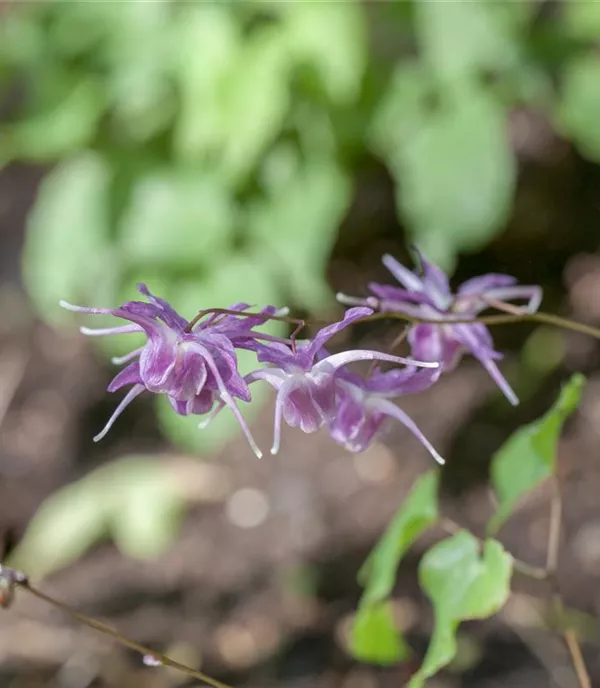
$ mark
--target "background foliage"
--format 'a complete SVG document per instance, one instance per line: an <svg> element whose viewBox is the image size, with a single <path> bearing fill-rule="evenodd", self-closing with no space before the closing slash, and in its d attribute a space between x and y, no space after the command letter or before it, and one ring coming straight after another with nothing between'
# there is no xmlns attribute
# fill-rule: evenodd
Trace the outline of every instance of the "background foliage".
<svg viewBox="0 0 600 688"><path fill-rule="evenodd" d="M520 167L510 129L512 116L523 107L544 117L554 131L591 162L600 162L600 55L600 2L553 3L551 20L540 21L546 2L414 2L392 3L326 2L54 2L11 5L0 23L0 81L7 104L0 123L0 165L20 160L45 166L48 170L28 220L24 272L28 293L42 317L55 325L69 318L57 306L59 298L88 305L113 305L133 297L135 282L144 281L188 316L207 306L225 306L242 298L253 303L287 304L299 310L326 315L334 305L326 270L341 227L355 199L355 182L363 166L375 159L384 165L394 184L398 224L433 259L452 272L460 254L476 253L503 231L512 212ZM139 456L103 468L51 497L39 513L17 554L28 568L44 573L65 565L108 534L131 556L152 556L172 539L184 505L164 481L158 465ZM456 628L464 619L487 617L503 604L509 591L513 559L493 537L481 544L464 530L433 546L420 563L420 583L435 609L435 630L415 687L454 657ZM389 600L399 562L417 536L439 521L436 472L421 477L360 573L364 592L353 629L352 650L357 658L385 665L410 657L410 648L395 630ZM548 415L512 436L492 460L492 481L500 505L488 528L494 535L523 494L554 473L556 443L564 420L578 404L583 380L575 377ZM159 403L161 431L176 444L202 452L216 448L236 430L225 413L209 429L199 433L193 419L178 418ZM106 353L117 355L133 347L132 340L103 343ZM44 548L50 533L60 533L59 546ZM259 396L247 413L257 412Z"/></svg>
<svg viewBox="0 0 600 688"><path fill-rule="evenodd" d="M597 125L600 103L596 81L600 60L591 47L600 18L598 3L564 3L551 30L537 31L538 3L380 3L372 8L357 2L220 2L184 3L161 0L151 3L29 3L9 8L0 27L0 73L7 88L17 82L21 88L0 129L0 161L25 160L51 165L29 220L25 273L30 294L45 318L59 319L58 299L110 305L131 297L136 281L147 281L189 315L206 305L225 306L239 297L239 283L248 301L286 303L313 311L326 311L332 303L324 272L341 223L351 205L354 178L366 158L378 156L395 180L399 221L432 259L451 269L460 251L477 251L502 230L511 211L517 170L508 124L509 112L524 105L542 111L589 159L600 159ZM207 433L194 432L186 421L161 412L162 429L174 439L197 449L213 447L234 428L226 415ZM111 353L121 353L122 342L109 343Z"/></svg>

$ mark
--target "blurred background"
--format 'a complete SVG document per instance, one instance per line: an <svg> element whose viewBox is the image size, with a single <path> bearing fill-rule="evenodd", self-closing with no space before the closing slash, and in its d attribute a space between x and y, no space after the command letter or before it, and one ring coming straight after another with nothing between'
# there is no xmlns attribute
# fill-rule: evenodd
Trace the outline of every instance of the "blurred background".
<svg viewBox="0 0 600 688"><path fill-rule="evenodd" d="M387 251L408 264L407 241L413 241L459 280L492 270L544 286L544 310L600 326L600 2L334 2L22 1L0 2L0 537L5 554L56 595L89 613L109 619L131 636L238 686L369 688L402 685L412 666L381 670L356 664L347 653L348 629L359 594L355 573L415 479L432 461L407 432L396 426L364 455L350 456L321 434L306 436L288 428L280 455L257 462L226 413L203 432L149 396L137 399L98 446L91 442L119 400L104 391L113 373L109 357L130 351L132 338L87 342L77 331L82 321L59 309L58 300L110 307L133 297L140 280L190 318L200 309L243 301L288 305L299 314L336 318L335 291L362 294L369 279L387 280L379 258ZM565 489L565 523L560 573L567 603L576 613L591 674L600 685L600 509L598 341L573 334L521 323L493 331L499 349L508 352L502 366L523 402L512 410L480 368L469 360L430 392L401 402L449 462L442 475L445 512L479 534L493 507L485 484L491 456L513 429L546 411L567 373L578 369L591 377L583 405L561 443L560 470ZM0 621L0 684L1 688L176 687L186 678L142 665L140 658L82 629L33 599L21 599ZM455 663L430 683L438 688L573 686L561 641L544 629L543 587L515 581L516 592L504 611L489 621L463 625ZM420 655L433 627L431 611L416 582L418 557L440 534L433 532L414 549L400 569L396 598L397 623ZM501 537L514 555L543 566L548 523L547 493L541 488L503 529ZM272 398L258 394L248 415L261 446L271 440ZM383 349L399 333L390 323L354 329L351 342Z"/></svg>

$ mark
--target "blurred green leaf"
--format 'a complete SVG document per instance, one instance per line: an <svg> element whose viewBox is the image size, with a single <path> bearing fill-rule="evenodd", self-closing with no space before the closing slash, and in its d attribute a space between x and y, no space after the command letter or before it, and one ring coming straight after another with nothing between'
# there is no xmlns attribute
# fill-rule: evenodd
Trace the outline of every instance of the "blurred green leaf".
<svg viewBox="0 0 600 688"><path fill-rule="evenodd" d="M380 540L363 565L359 573L359 580L365 588L361 603L372 604L382 601L391 594L396 579L397 569L400 561L409 547L425 530L436 522L439 517L438 508L438 496L439 472L433 469L417 479L409 494L403 502Z"/></svg>
<svg viewBox="0 0 600 688"><path fill-rule="evenodd" d="M576 58L567 63L562 75L562 93L558 111L559 126L573 139L584 156L595 161L600 161L600 129L597 124L600 119L600 92L598 85L600 78L600 57L591 53L588 55Z"/></svg>
<svg viewBox="0 0 600 688"><path fill-rule="evenodd" d="M222 113L225 138L219 166L226 178L236 181L248 174L255 165L268 144L277 138L289 107L289 59L285 43L276 28L271 28L255 33L248 39L238 57L237 63L225 85Z"/></svg>
<svg viewBox="0 0 600 688"><path fill-rule="evenodd" d="M37 308L46 318L55 319L65 312L57 305L60 299L78 303L95 303L111 290L120 271L119 261L113 254L109 243L108 208L108 193L111 171L104 159L96 153L84 152L58 166L43 181L35 204L28 218L26 242L24 253L24 276L28 291Z"/></svg>
<svg viewBox="0 0 600 688"><path fill-rule="evenodd" d="M50 161L69 154L87 146L94 138L99 121L105 109L105 101L99 82L91 77L77 82L58 102L48 104L44 111L11 125L6 125L0 128L0 134L3 147L8 147L11 157L41 162Z"/></svg>
<svg viewBox="0 0 600 688"><path fill-rule="evenodd" d="M421 2L415 3L417 37L426 60L440 78L451 81L484 70L498 71L514 65L518 56L518 46L509 29L506 13L498 10L493 3L472 2L461 0L452 2Z"/></svg>
<svg viewBox="0 0 600 688"><path fill-rule="evenodd" d="M239 55L241 43L241 32L231 13L224 4L218 5L211 3L191 3L183 6L179 16L178 41L176 47L176 76L181 98L181 105L174 132L174 147L177 157L186 160L197 160L218 149L225 135L224 113L222 104L224 84Z"/></svg>
<svg viewBox="0 0 600 688"><path fill-rule="evenodd" d="M107 534L107 518L110 507L101 494L95 494L93 482L85 479L60 489L47 498L38 509L29 525L23 538L16 549L11 555L11 564L26 571L32 576L41 577L71 564Z"/></svg>
<svg viewBox="0 0 600 688"><path fill-rule="evenodd" d="M521 498L553 474L556 460L557 445L564 422L577 408L586 382L582 375L577 374L572 376L568 383L564 386L558 399L550 410L538 420L518 429L495 454L492 460L491 470L492 482L499 504L498 509L488 524L488 533L494 534L510 515Z"/></svg>
<svg viewBox="0 0 600 688"><path fill-rule="evenodd" d="M296 175L290 177L288 183L283 183L266 199L251 206L249 211L248 232L262 263L279 283L287 285L293 301L313 311L322 311L332 299L324 277L326 266L337 235L339 225L349 205L351 197L351 184L347 174L333 159L315 157L298 168Z"/></svg>
<svg viewBox="0 0 600 688"><path fill-rule="evenodd" d="M381 102L377 108L369 129L369 139L378 154L392 162L397 158L400 149L422 130L424 121L431 109L430 100L435 93L434 86L423 64L412 60L403 60L397 65Z"/></svg>
<svg viewBox="0 0 600 688"><path fill-rule="evenodd" d="M207 3L190 6L180 18L185 24L182 30L182 41L179 47L178 80L182 96L182 107L175 134L174 145L177 156L185 160L214 160L213 165L226 180L236 183L250 172L269 143L277 137L289 106L289 56L279 28L271 26L255 31L244 40L230 10L224 5L212 5Z"/></svg>
<svg viewBox="0 0 600 688"><path fill-rule="evenodd" d="M463 100L441 104L439 109L423 119L421 129L406 144L389 148L388 159L398 186L399 203L411 227L411 232L425 253L434 261L449 267L460 250L479 250L501 230L510 210L516 178L516 164L508 141L504 110L482 91L472 91ZM390 134L390 142L394 143L394 136Z"/></svg>
<svg viewBox="0 0 600 688"><path fill-rule="evenodd" d="M512 572L512 558L496 540L486 540L481 555L479 541L468 532L463 531L435 545L424 555L419 568L420 583L434 606L435 623L434 632L422 666L409 683L409 688L419 688L424 685L424 681L450 662L456 654L456 630L460 622L467 619L486 618L497 612L505 603L510 593L510 583Z"/></svg>
<svg viewBox="0 0 600 688"><path fill-rule="evenodd" d="M83 478L55 492L45 500L36 513L19 545L11 557L11 563L35 576L44 576L69 565L102 539L111 534L122 551L132 557L143 558L153 557L162 552L173 540L180 521L184 504L174 482L169 479L168 468L162 461L139 456L125 458L99 468Z"/></svg>
<svg viewBox="0 0 600 688"><path fill-rule="evenodd" d="M184 503L181 496L168 476L166 467L158 461L141 458L122 460L113 469L113 478L118 496L118 504L110 516L110 529L115 542L121 551L134 558L152 558L164 552L175 539L182 519Z"/></svg>
<svg viewBox="0 0 600 688"><path fill-rule="evenodd" d="M362 4L353 0L344 2L328 2L324 3L302 2L288 3L284 16L286 35L292 54L296 61L309 64L317 73L328 95L336 104L347 105L358 98L367 60L366 23Z"/></svg>
<svg viewBox="0 0 600 688"><path fill-rule="evenodd" d="M379 602L359 608L353 624L350 645L350 650L353 657L362 662L385 666L392 665L411 656L412 652L396 628L389 602Z"/></svg>
<svg viewBox="0 0 600 688"><path fill-rule="evenodd" d="M218 181L201 172L196 173L173 168L142 176L134 187L129 206L125 211L120 224L120 240L124 258L128 264L150 268L159 266L176 270L195 269L203 265L211 265L225 255L231 245L236 217L236 209L229 193Z"/></svg>
<svg viewBox="0 0 600 688"><path fill-rule="evenodd" d="M565 2L560 5L561 21L561 25L566 33L571 36L578 39L587 39L596 42L600 34L600 2L586 0L577 2Z"/></svg>
<svg viewBox="0 0 600 688"><path fill-rule="evenodd" d="M226 307L242 300L259 308L268 304L279 305L279 289L257 259L251 255L233 257L217 267L202 281L186 282L173 288L169 298L174 307L185 317L190 318L203 308L214 307ZM199 416L182 417L176 414L165 399L159 397L157 407L160 426L168 438L177 445L200 453L216 451L222 447L225 442L241 433L240 427L232 413L225 408L206 429L198 430ZM269 386L258 383L251 386L252 403L239 402L240 411L249 424L256 418L269 394ZM257 368L256 356L252 352L237 350L238 368L243 375ZM267 333L281 336L285 330L285 324L277 322L271 322L260 329Z"/></svg>
<svg viewBox="0 0 600 688"><path fill-rule="evenodd" d="M171 77L174 69L173 60L174 43L178 40L172 22L173 3L168 0L155 0L150 3L131 2L115 3L115 25L106 47L105 60L109 67L106 84L109 98L113 105L115 115L119 122L119 133L138 141L143 141L164 128L176 111L174 92L171 88Z"/></svg>

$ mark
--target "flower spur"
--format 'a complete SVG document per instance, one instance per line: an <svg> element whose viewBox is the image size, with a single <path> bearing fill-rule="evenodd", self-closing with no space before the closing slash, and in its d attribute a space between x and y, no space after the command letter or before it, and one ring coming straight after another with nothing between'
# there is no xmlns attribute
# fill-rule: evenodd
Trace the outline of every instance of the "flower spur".
<svg viewBox="0 0 600 688"><path fill-rule="evenodd" d="M81 333L94 336L139 332L144 333L148 339L143 346L114 361L128 364L109 384L108 391L113 392L127 386L131 387L102 430L93 440L98 441L103 438L126 407L144 391L166 395L174 410L181 415L208 413L217 401L221 401L232 410L257 457L262 455L234 400L251 401L251 395L247 383L238 371L235 347L250 347L254 337L261 336L252 329L279 311L273 306L266 307L260 313L241 317L212 313L205 319L190 323L180 315L164 300L151 294L146 285L140 284L138 289L150 302L130 301L117 308L90 308L77 306L61 301L61 306L72 311L88 314L109 314L130 322L125 325L94 330L82 326ZM236 304L230 308L241 313L248 308L248 304Z"/></svg>
<svg viewBox="0 0 600 688"><path fill-rule="evenodd" d="M420 260L422 274L418 275L404 267L390 255L384 255L382 262L403 287L370 283L368 288L373 295L362 299L338 293L338 301L348 305L365 305L384 312L399 312L416 319L441 321L439 325L431 323L416 323L409 328L408 339L412 354L417 359L428 361L439 361L445 370L452 370L466 351L478 359L511 403L517 406L518 398L494 362L502 358L502 354L494 349L492 337L487 327L481 323L455 322L476 318L482 310L491 307L514 311L514 306L509 306L506 302L518 299L527 301L523 309L527 314L536 312L542 300L542 289L537 285L519 285L514 277L502 274L489 274L473 278L463 283L454 295L451 291L448 278L444 272L417 252Z"/></svg>

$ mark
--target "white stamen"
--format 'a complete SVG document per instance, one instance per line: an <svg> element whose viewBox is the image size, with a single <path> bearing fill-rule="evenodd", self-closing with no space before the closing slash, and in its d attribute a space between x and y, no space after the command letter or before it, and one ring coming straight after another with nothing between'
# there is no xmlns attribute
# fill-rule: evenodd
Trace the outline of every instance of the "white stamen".
<svg viewBox="0 0 600 688"><path fill-rule="evenodd" d="M133 324L129 325L125 325L112 328L90 328L83 326L79 328L81 333L88 336L100 336L116 334L121 334L138 332L142 332L143 330L140 326Z"/></svg>
<svg viewBox="0 0 600 688"><path fill-rule="evenodd" d="M112 357L111 362L116 365L120 365L129 361L133 359L139 355L144 348L145 347L141 347L134 350L127 354L120 357Z"/></svg>
<svg viewBox="0 0 600 688"><path fill-rule="evenodd" d="M129 404L146 388L142 385L138 384L133 386L118 406L100 433L97 434L93 439L94 442L98 442L104 438L118 417Z"/></svg>

